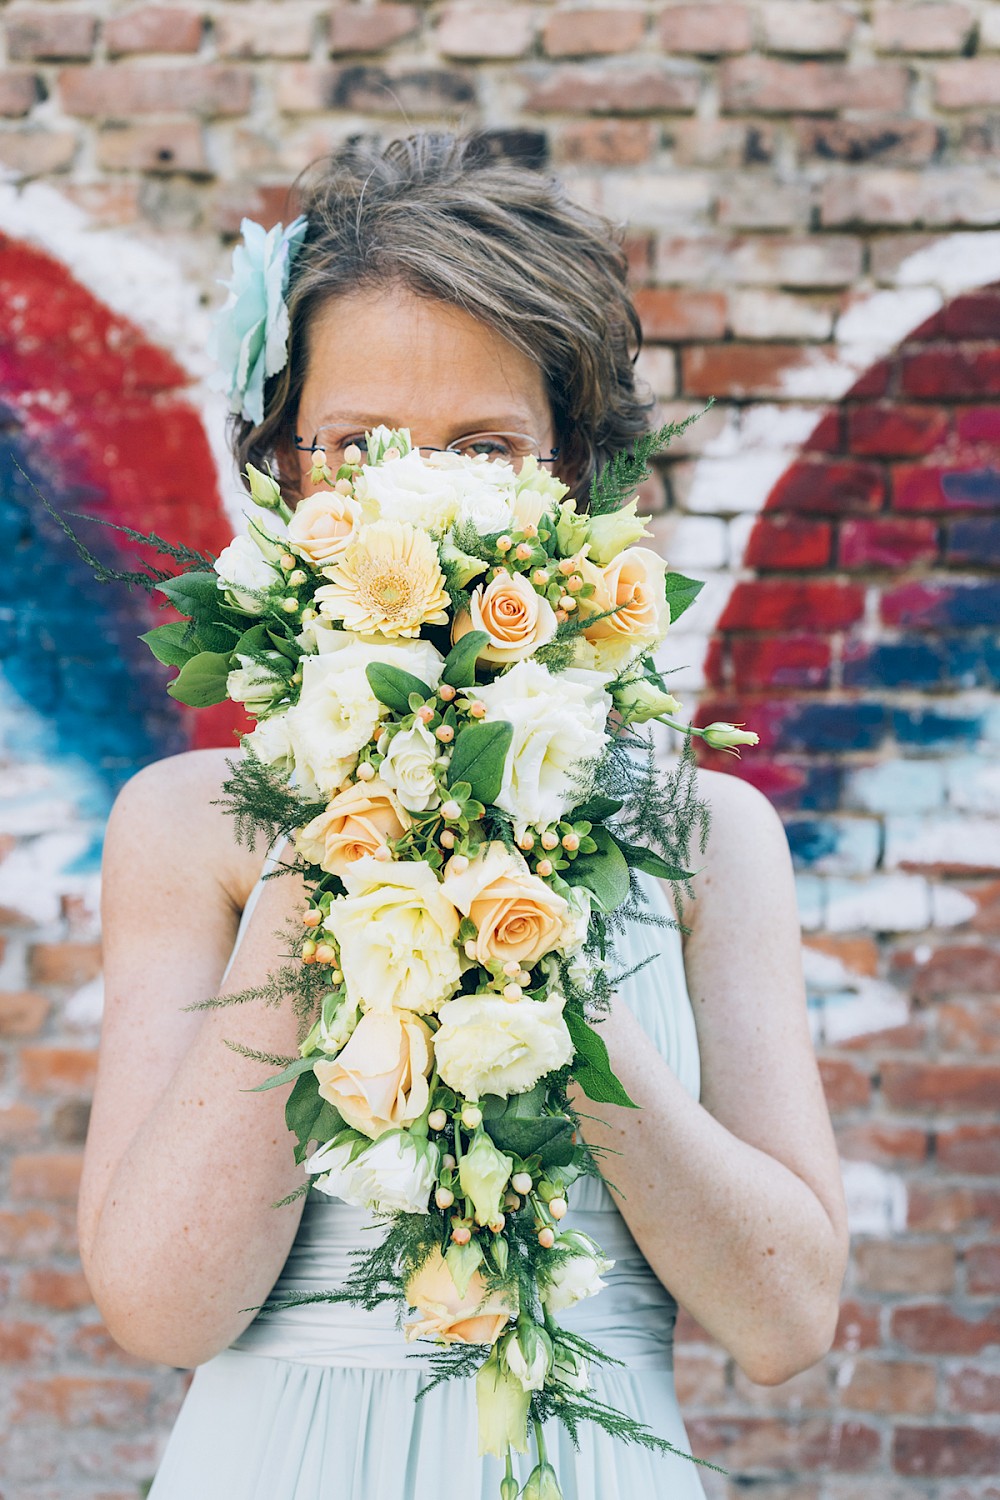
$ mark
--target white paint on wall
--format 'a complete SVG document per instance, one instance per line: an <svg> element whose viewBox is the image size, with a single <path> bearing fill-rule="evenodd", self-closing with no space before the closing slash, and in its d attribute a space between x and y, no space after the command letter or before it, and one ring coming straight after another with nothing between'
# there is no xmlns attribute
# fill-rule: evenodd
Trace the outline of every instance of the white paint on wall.
<svg viewBox="0 0 1000 1500"><path fill-rule="evenodd" d="M850 1234L867 1234L886 1237L905 1231L907 1219L907 1194L905 1182L901 1176L870 1162L841 1159L841 1170L847 1204Z"/></svg>

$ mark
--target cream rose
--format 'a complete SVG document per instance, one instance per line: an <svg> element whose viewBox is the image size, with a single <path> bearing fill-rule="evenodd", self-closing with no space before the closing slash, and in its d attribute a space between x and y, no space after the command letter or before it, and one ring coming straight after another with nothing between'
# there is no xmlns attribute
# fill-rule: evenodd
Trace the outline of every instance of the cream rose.
<svg viewBox="0 0 1000 1500"><path fill-rule="evenodd" d="M488 715L513 724L513 738L507 753L497 805L512 816L518 837L528 827L543 829L560 818L578 798L580 766L602 755L606 742L605 726L613 701L595 675L571 669L554 675L539 663L525 659L493 682L476 688L476 696L486 704Z"/></svg>
<svg viewBox="0 0 1000 1500"><path fill-rule="evenodd" d="M299 503L288 524L287 533L290 549L319 569L339 559L352 536L360 518L361 506L352 496L342 494L335 490L326 490L309 496Z"/></svg>
<svg viewBox="0 0 1000 1500"><path fill-rule="evenodd" d="M379 773L382 781L394 789L400 803L411 812L421 812L437 806L441 801L434 767L446 758L440 755L441 745L424 725L417 720L409 730L400 730L390 738L385 733L380 739L377 747L383 756Z"/></svg>
<svg viewBox="0 0 1000 1500"><path fill-rule="evenodd" d="M461 964L455 944L460 918L430 866L420 861L385 863L366 855L341 874L348 894L332 901L326 925L340 947L340 963L350 995L367 1010L387 1010L393 1007L421 1013L432 1012L453 994L461 980Z"/></svg>
<svg viewBox="0 0 1000 1500"><path fill-rule="evenodd" d="M665 594L666 561L650 549L635 547L624 550L602 569L587 558L582 559L580 567L584 582L593 584L596 592L588 598L580 600L581 614L587 617L615 610L585 627L583 634L596 648L600 666L621 665L637 654L655 648L665 639L670 623L670 613Z"/></svg>
<svg viewBox="0 0 1000 1500"><path fill-rule="evenodd" d="M388 840L399 838L412 821L392 790L379 778L366 782L356 782L346 787L332 799L325 810L301 829L295 839L296 848L308 860L330 873L339 875L354 861L386 847Z"/></svg>
<svg viewBox="0 0 1000 1500"><path fill-rule="evenodd" d="M601 1276L614 1267L615 1261L607 1258L593 1239L581 1231L569 1230L559 1234L555 1249L564 1253L553 1255L540 1288L541 1299L549 1312L553 1314L571 1307L581 1300L596 1294L607 1285Z"/></svg>
<svg viewBox="0 0 1000 1500"><path fill-rule="evenodd" d="M314 1187L351 1205L383 1212L429 1213L429 1197L435 1183L440 1157L439 1148L427 1139L413 1136L404 1131L390 1130L377 1140L358 1149L358 1137L349 1138L338 1144L332 1143L313 1154L305 1163L307 1173L322 1173L314 1179Z"/></svg>
<svg viewBox="0 0 1000 1500"><path fill-rule="evenodd" d="M440 535L459 519L471 519L479 530L502 529L509 523L513 471L499 472L503 466L486 463L480 465L454 452L431 453L425 457L416 449L389 464L363 466L354 488L362 502L365 519L408 522Z"/></svg>
<svg viewBox="0 0 1000 1500"><path fill-rule="evenodd" d="M548 601L537 592L523 574L500 572L487 586L480 585L470 594L470 611L462 611L455 618L452 629L453 644L471 630L486 632L491 639L478 655L480 660L502 664L510 663L531 655L555 636L558 626L554 611Z"/></svg>
<svg viewBox="0 0 1000 1500"><path fill-rule="evenodd" d="M270 590L280 584L281 576L268 560L266 560L252 538L240 533L220 553L213 565L217 578L217 586L235 606L251 614L263 614L267 606L256 594Z"/></svg>
<svg viewBox="0 0 1000 1500"><path fill-rule="evenodd" d="M492 994L456 997L439 1008L440 1027L434 1038L435 1055L439 1076L449 1087L473 1101L485 1094L507 1095L526 1092L544 1075L571 1062L575 1049L562 1013L565 1002L563 995L552 993L543 1003L527 997L513 1002Z"/></svg>
<svg viewBox="0 0 1000 1500"><path fill-rule="evenodd" d="M404 1326L404 1338L409 1342L419 1338L429 1338L445 1343L494 1344L517 1311L503 1291L489 1291L481 1272L475 1271L470 1279L465 1295L460 1295L444 1258L437 1249L410 1278L406 1286L407 1303L423 1316Z"/></svg>
<svg viewBox="0 0 1000 1500"><path fill-rule="evenodd" d="M372 661L398 666L436 687L443 668L443 657L428 641L396 642L364 641L346 631L324 632L319 655L306 655L299 661L303 677L299 700L284 716L300 788L304 795L331 794L339 790L353 770L361 747L370 739L386 711L370 689L365 669Z"/></svg>
<svg viewBox="0 0 1000 1500"><path fill-rule="evenodd" d="M361 1017L353 1033L335 1060L319 1059L313 1064L320 1096L335 1107L349 1126L374 1140L391 1128L407 1125L424 1113L429 1097L428 1080L432 1059L430 1028L410 1011L370 1011Z"/></svg>
<svg viewBox="0 0 1000 1500"><path fill-rule="evenodd" d="M445 893L462 914L477 926L474 958L484 966L492 962L516 961L522 968L530 968L546 953L564 950L575 943L576 927L569 903L539 877L530 873L524 859L497 841L482 847L464 870L456 874L450 861L441 884Z"/></svg>

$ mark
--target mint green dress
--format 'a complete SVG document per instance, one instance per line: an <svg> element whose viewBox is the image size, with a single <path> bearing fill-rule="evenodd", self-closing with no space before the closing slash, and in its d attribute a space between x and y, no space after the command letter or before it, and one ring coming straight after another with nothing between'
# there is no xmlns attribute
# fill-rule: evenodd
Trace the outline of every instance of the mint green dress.
<svg viewBox="0 0 1000 1500"><path fill-rule="evenodd" d="M426 1362L411 1352L431 1344L405 1344L392 1307L369 1312L344 1305L314 1304L256 1318L228 1348L197 1368L168 1442L148 1500L435 1500L454 1494L469 1500L498 1500L502 1461L478 1455L474 1381L452 1379L417 1403L414 1396L427 1381ZM652 1272L606 1187L595 1178L576 1183L566 1224L588 1232L615 1262L603 1291L559 1315L561 1320L625 1364L591 1369L595 1397L641 1420L685 1454L691 1451L673 1384L673 1335L678 1304ZM661 1455L612 1439L590 1422L581 1426L578 1452L560 1423L546 1425L546 1443L566 1500L705 1500L700 1466L676 1454ZM696 1100L701 1090L699 1049L678 930L633 923L616 956L624 969L655 952L656 959L622 985L619 992L685 1087ZM315 1193L307 1200L298 1232L273 1293L330 1289L348 1279L351 1248L372 1243L369 1213ZM642 876L652 908L671 916L667 895L656 879ZM516 1472L523 1484L534 1458L515 1455ZM237 945L261 886L259 880L242 918Z"/></svg>

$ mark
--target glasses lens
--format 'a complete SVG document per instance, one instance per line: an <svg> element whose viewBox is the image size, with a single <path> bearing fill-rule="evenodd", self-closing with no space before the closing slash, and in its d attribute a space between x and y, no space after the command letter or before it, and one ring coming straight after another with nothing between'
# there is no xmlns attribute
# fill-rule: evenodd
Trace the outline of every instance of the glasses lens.
<svg viewBox="0 0 1000 1500"><path fill-rule="evenodd" d="M451 450L471 458L484 457L490 460L509 464L515 471L519 471L525 458L531 454L538 456L539 450L535 441L527 435L504 433L479 433L466 436L450 445Z"/></svg>

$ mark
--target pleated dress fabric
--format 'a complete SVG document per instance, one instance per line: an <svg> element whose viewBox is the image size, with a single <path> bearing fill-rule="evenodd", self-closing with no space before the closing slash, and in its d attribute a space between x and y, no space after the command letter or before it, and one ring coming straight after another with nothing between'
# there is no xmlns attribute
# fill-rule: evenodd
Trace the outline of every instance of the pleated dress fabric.
<svg viewBox="0 0 1000 1500"><path fill-rule="evenodd" d="M413 1355L431 1344L406 1344L390 1307L369 1312L341 1304L319 1303L257 1317L229 1347L196 1369L150 1492L149 1500L435 1500L455 1494L466 1500L498 1500L503 1464L496 1457L478 1457L475 1381L455 1378L415 1401L427 1379L427 1362ZM566 1225L587 1231L615 1262L604 1290L559 1315L560 1320L624 1364L590 1368L595 1397L644 1422L683 1454L691 1451L673 1384L673 1333L678 1305L649 1267L605 1184L591 1177L574 1184ZM578 1452L560 1423L548 1422L544 1433L565 1500L705 1500L699 1466L679 1454L657 1454L612 1438L590 1421L580 1425ZM623 969L656 955L618 991L691 1096L700 1096L700 1056L678 929L633 922L614 955ZM370 1214L313 1192L306 1203L297 1235L272 1295L331 1289L347 1282L352 1248L370 1246L378 1231ZM657 879L642 876L652 910L671 916L667 895ZM533 1464L533 1455L515 1455L515 1471L523 1484ZM259 880L245 908L233 954L262 886Z"/></svg>

